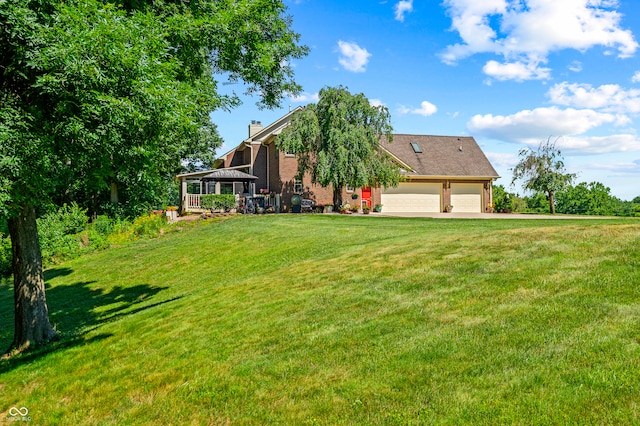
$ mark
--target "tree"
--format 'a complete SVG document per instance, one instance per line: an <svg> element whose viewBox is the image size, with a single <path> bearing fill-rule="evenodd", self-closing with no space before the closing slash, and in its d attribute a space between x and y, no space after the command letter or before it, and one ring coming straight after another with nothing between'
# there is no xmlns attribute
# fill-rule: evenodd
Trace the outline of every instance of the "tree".
<svg viewBox="0 0 640 426"><path fill-rule="evenodd" d="M0 215L7 218L12 245L15 301L15 331L12 348L18 351L54 339L57 334L49 323L36 221L39 206L57 202L61 194L83 194L87 197L129 191L129 203L144 206L157 200L160 189L166 190L165 178L182 167L181 160L198 157L211 151L221 142L208 114L218 108L232 108L240 102L238 96L224 96L218 93L216 73L234 81L244 80L250 93L259 93L261 107L277 106L286 94L299 93L300 88L294 81L290 61L305 55L309 49L298 44L299 36L290 29L291 21L281 0L112 0L3 0L0 11Z"/></svg>
<svg viewBox="0 0 640 426"><path fill-rule="evenodd" d="M575 186L569 186L557 193L557 210L562 213L572 214L593 215L613 215L619 202L615 197L611 196L610 189L599 182L594 182L588 183L582 182Z"/></svg>
<svg viewBox="0 0 640 426"><path fill-rule="evenodd" d="M508 193L505 189L503 185L494 185L492 190L493 192L493 202L495 211L501 213L506 213L511 212L511 200L512 194Z"/></svg>
<svg viewBox="0 0 640 426"><path fill-rule="evenodd" d="M379 149L380 139L383 135L392 142L392 130L389 111L385 106L372 106L363 94L352 95L345 87L326 87L320 90L318 103L308 105L302 110L294 114L289 125L276 140L276 147L280 150L296 154L298 159L298 170L301 176L309 171L312 183L327 187L331 185L333 189L333 202L336 207L342 205L342 191L344 187L389 186L397 185L400 178L399 168Z"/></svg>
<svg viewBox="0 0 640 426"><path fill-rule="evenodd" d="M562 213L591 215L626 216L634 216L633 203L624 201L610 194L610 188L599 182L592 182L588 183L582 182L575 186L570 186L557 193L557 210Z"/></svg>
<svg viewBox="0 0 640 426"><path fill-rule="evenodd" d="M556 148L556 141L549 140L541 142L537 150L535 151L529 148L525 148L519 151L520 162L512 169L513 173L512 185L518 180L523 180L524 184L524 188L536 192L544 192L547 196L549 204L549 210L551 214L555 214L555 204L554 197L555 193L570 184L575 177L576 174L566 173L563 158L560 150Z"/></svg>

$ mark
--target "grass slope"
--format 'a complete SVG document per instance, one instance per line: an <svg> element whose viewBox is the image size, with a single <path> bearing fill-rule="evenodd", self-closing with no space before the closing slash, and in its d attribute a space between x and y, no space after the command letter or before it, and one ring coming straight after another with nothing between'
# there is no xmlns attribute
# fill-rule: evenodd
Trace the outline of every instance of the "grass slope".
<svg viewBox="0 0 640 426"><path fill-rule="evenodd" d="M555 221L397 219L316 215L270 215L199 225L161 238L112 249L63 264L46 272L51 318L64 337L58 344L0 364L0 420L9 419L11 407L27 407L33 424L216 424L251 425L274 424L368 425L377 424L627 424L640 422L640 222L631 220ZM12 336L12 286L0 286L0 345L7 348Z"/></svg>

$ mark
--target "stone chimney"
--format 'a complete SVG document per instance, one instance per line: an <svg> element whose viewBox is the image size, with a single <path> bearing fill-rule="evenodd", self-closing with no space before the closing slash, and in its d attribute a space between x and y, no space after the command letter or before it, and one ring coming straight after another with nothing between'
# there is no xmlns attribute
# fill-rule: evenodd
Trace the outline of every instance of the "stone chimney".
<svg viewBox="0 0 640 426"><path fill-rule="evenodd" d="M252 120L250 125L249 126L248 131L249 129L249 138L251 138L256 134L263 129L263 127L260 121Z"/></svg>

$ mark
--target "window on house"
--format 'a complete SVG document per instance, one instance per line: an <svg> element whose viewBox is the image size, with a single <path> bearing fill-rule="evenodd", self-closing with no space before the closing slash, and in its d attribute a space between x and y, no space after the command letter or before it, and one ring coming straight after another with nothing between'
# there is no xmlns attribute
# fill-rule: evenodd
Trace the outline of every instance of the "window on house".
<svg viewBox="0 0 640 426"><path fill-rule="evenodd" d="M347 192L354 192L355 190L355 188L353 187L347 186L346 189Z"/></svg>
<svg viewBox="0 0 640 426"><path fill-rule="evenodd" d="M301 194L303 191L303 184L301 179L296 178L295 180L294 178L294 193Z"/></svg>
<svg viewBox="0 0 640 426"><path fill-rule="evenodd" d="M417 142L410 142L411 146L413 149L415 153L422 153L422 149L421 148Z"/></svg>

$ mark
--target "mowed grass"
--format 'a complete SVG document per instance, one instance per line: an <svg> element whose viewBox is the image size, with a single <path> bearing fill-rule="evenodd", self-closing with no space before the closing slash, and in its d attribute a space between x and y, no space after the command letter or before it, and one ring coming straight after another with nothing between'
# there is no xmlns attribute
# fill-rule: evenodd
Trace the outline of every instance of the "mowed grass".
<svg viewBox="0 0 640 426"><path fill-rule="evenodd" d="M640 424L640 222L633 220L446 220L314 215L273 215L257 217L240 217L217 223L202 223L162 237L108 250L57 266L46 273L51 318L63 336L62 341L29 355L0 363L0 420L8 419L11 407L27 407L32 424L376 425L467 424ZM7 348L12 338L12 289L6 284L0 288L0 345Z"/></svg>

